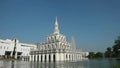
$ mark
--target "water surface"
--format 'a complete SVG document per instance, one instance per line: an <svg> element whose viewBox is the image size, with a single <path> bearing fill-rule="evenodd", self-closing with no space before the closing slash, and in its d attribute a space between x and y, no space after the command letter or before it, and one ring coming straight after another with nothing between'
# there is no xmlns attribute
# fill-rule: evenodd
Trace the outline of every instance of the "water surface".
<svg viewBox="0 0 120 68"><path fill-rule="evenodd" d="M58 62L54 63L50 62L52 63L43 62L45 63L37 62L23 61L9 61L3 60L5 61L1 60L0 61L0 68L113 68L113 65L120 64L120 60L110 59L100 59L96 60L87 60L76 62Z"/></svg>

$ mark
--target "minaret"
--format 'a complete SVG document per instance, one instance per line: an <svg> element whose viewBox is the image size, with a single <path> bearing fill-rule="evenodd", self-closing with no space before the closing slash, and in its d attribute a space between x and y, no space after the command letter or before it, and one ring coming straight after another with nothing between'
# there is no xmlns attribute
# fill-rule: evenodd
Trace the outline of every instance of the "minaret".
<svg viewBox="0 0 120 68"><path fill-rule="evenodd" d="M58 24L57 17L56 18L54 26L54 34L59 34Z"/></svg>

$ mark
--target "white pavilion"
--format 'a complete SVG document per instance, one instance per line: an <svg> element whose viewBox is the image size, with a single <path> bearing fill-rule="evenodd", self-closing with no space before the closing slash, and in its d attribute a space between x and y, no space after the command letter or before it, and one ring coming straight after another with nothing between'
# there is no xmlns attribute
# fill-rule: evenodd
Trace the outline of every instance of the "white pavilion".
<svg viewBox="0 0 120 68"><path fill-rule="evenodd" d="M30 61L36 61L45 62L49 62L64 61L79 61L83 59L83 57L87 56L86 55L85 52L81 52L81 50L74 47L74 45L68 42L67 43L66 36L62 35L59 30L58 25L58 23L57 18L56 18L54 26L54 32L50 35L47 37L47 41L46 41L43 43L37 45L37 50L32 51L30 57Z"/></svg>

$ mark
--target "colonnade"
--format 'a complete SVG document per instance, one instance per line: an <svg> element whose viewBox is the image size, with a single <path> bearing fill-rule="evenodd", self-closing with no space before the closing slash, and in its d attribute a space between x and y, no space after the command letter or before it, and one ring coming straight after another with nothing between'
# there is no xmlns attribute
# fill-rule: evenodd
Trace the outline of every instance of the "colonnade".
<svg viewBox="0 0 120 68"><path fill-rule="evenodd" d="M70 62L74 61L78 61L82 60L82 55L78 54L64 53L52 53L50 54L40 54L34 55L30 55L29 60L32 61L46 62L50 62L63 61L72 61Z"/></svg>

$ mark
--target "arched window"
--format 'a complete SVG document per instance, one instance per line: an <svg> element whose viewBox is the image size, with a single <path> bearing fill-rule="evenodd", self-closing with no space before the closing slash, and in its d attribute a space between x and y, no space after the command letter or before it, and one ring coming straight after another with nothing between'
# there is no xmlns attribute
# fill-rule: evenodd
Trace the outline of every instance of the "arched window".
<svg viewBox="0 0 120 68"><path fill-rule="evenodd" d="M50 49L50 46L48 44L48 49Z"/></svg>
<svg viewBox="0 0 120 68"><path fill-rule="evenodd" d="M53 44L55 50L56 46L54 43L54 46Z"/></svg>
<svg viewBox="0 0 120 68"><path fill-rule="evenodd" d="M53 49L53 44L51 44L51 49Z"/></svg>
<svg viewBox="0 0 120 68"><path fill-rule="evenodd" d="M58 48L57 43L55 44L56 50Z"/></svg>
<svg viewBox="0 0 120 68"><path fill-rule="evenodd" d="M54 36L52 36L52 42L54 42Z"/></svg>
<svg viewBox="0 0 120 68"><path fill-rule="evenodd" d="M55 35L55 41L57 39Z"/></svg>

